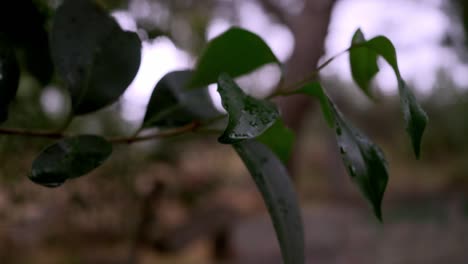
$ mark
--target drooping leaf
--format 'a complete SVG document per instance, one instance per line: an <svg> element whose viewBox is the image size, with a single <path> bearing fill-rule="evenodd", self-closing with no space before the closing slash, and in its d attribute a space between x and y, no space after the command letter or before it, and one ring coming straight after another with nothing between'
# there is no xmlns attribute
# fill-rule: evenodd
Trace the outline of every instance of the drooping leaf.
<svg viewBox="0 0 468 264"><path fill-rule="evenodd" d="M331 108L329 104L329 100L322 87L320 83L318 82L313 82L306 84L294 92L294 93L299 94L305 94L314 97L319 100L322 112L325 119L327 123L330 127L334 127L334 122L333 113Z"/></svg>
<svg viewBox="0 0 468 264"><path fill-rule="evenodd" d="M53 72L53 66L50 53L48 34L46 30L46 26L48 15L44 8L45 4L37 1L25 0L17 0L13 1L3 1L0 10L0 32L10 40L12 44L24 54L24 64L28 72L44 85L50 82ZM22 64L22 59L19 64Z"/></svg>
<svg viewBox="0 0 468 264"><path fill-rule="evenodd" d="M34 182L49 187L57 187L64 183L66 180L76 178L86 174L98 167L109 157L112 152L112 145L103 138L98 136L88 135L79 136L63 139L45 148L35 160L32 165L32 169L29 178Z"/></svg>
<svg viewBox="0 0 468 264"><path fill-rule="evenodd" d="M294 188L286 169L281 162L267 147L255 140L247 140L233 145L246 166L254 180L262 196L270 214L282 252L282 257L285 264L305 264L304 249L304 234L300 210Z"/></svg>
<svg viewBox="0 0 468 264"><path fill-rule="evenodd" d="M189 86L193 88L198 87L217 82L218 76L222 73L226 73L234 78L252 71L264 65L271 63L275 63L279 65L280 63L268 45L257 35L249 31L236 27L232 27L224 33L210 41L199 59L192 79Z"/></svg>
<svg viewBox="0 0 468 264"><path fill-rule="evenodd" d="M215 117L221 113L213 106L207 87L193 90L186 89L189 81L192 75L192 71L186 70L184 71L176 71L166 74L157 84L152 93L143 122L143 128L156 127L168 127L181 126L196 120L203 120Z"/></svg>
<svg viewBox="0 0 468 264"><path fill-rule="evenodd" d="M346 120L334 104L328 97L319 82L313 82L297 90L295 93L303 93L318 98L321 104L322 111L330 127L334 129L343 162L353 182L357 185L364 196L370 203L377 218L381 221L382 217L381 204L388 180L388 175L386 162L383 153L380 148L361 132Z"/></svg>
<svg viewBox="0 0 468 264"><path fill-rule="evenodd" d="M400 89L400 99L401 107L405 121L406 125L406 130L410 137L415 155L419 160L422 138L422 137L428 121L428 116L419 104L411 91L407 86L404 80L400 78L398 81Z"/></svg>
<svg viewBox="0 0 468 264"><path fill-rule="evenodd" d="M371 92L369 88L370 82L374 76L378 73L379 69L377 62L377 54L374 50L363 47L358 46L349 50L349 54L352 77L361 89L367 96L372 97ZM352 39L352 45L360 44L366 41L365 37L359 28L355 33Z"/></svg>
<svg viewBox="0 0 468 264"><path fill-rule="evenodd" d="M114 102L121 96L133 79L137 72L140 64L141 42L135 33L123 31L113 19L91 0L65 0L63 4L59 7L54 18L51 36L51 44L53 60L61 77L65 82L71 94L73 114L77 115L86 114L100 109Z"/></svg>
<svg viewBox="0 0 468 264"><path fill-rule="evenodd" d="M274 104L266 100L262 100L251 97L245 94L229 75L223 73L219 76L218 83L218 91L221 96L222 103L227 112L229 117L228 124L225 130L218 140L221 143L230 144L244 140L254 138L260 135L273 125L279 116L279 113Z"/></svg>
<svg viewBox="0 0 468 264"><path fill-rule="evenodd" d="M6 121L8 114L8 108L11 101L15 98L18 87L19 82L20 72L16 57L14 48L11 45L7 39L0 35L0 123Z"/></svg>
<svg viewBox="0 0 468 264"><path fill-rule="evenodd" d="M363 194L370 202L377 218L382 221L382 215L381 206L388 179L387 163L380 148L355 127L346 121L334 104L330 101L331 108L334 114L336 138L343 161L348 173L355 184L357 184Z"/></svg>
<svg viewBox="0 0 468 264"><path fill-rule="evenodd" d="M393 45L389 39L383 36L379 36L362 43L358 46L366 47L384 58L394 71L398 82L401 106L406 126L406 130L410 137L416 158L419 158L420 154L420 149L422 137L423 134L428 121L428 116L416 100L414 95L402 77L398 67L396 51Z"/></svg>
<svg viewBox="0 0 468 264"><path fill-rule="evenodd" d="M281 119L277 119L277 121L273 125L257 138L257 140L270 148L277 156L283 163L287 163L291 155L295 137L294 133L287 127Z"/></svg>

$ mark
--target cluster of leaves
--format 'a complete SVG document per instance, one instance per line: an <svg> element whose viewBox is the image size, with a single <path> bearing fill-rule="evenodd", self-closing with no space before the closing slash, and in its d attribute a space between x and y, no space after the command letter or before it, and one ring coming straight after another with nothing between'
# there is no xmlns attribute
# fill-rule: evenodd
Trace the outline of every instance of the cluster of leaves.
<svg viewBox="0 0 468 264"><path fill-rule="evenodd" d="M217 83L223 106L227 112L227 124L218 139L219 143L232 145L250 172L269 210L281 247L284 263L304 264L304 248L303 229L300 211L294 188L284 164L288 161L295 135L284 125L276 105L268 99L258 99L245 94L233 79L270 63L282 65L271 50L260 37L249 31L234 27L209 42L194 69L169 73L161 79L154 89L141 127L136 134L147 128L172 129L198 123L194 128L226 116L220 113L212 106L207 89L208 84ZM55 13L49 36L52 62L60 78L68 89L72 104L71 117L87 114L101 109L118 100L135 76L140 64L141 42L135 33L123 31L111 17L91 0L65 0ZM350 177L370 203L377 218L382 220L381 205L388 178L387 164L380 148L347 120L317 80L304 81L288 93L278 89L271 97L298 94L309 95L320 103L325 120L336 136L337 144ZM369 84L378 71L377 59L381 57L392 67L398 80L402 112L415 154L419 158L421 138L427 122L427 116L417 102L399 72L395 48L386 37L380 36L367 40L359 29L353 37L349 51L352 76L362 91L372 99L372 94ZM33 163L29 177L33 182L51 187L59 186L67 180L84 175L101 165L112 154L112 142L98 135L78 135L64 138L44 149ZM6 121L9 102L14 99L20 75L19 65L15 52L18 48L7 34L0 39L0 121Z"/></svg>

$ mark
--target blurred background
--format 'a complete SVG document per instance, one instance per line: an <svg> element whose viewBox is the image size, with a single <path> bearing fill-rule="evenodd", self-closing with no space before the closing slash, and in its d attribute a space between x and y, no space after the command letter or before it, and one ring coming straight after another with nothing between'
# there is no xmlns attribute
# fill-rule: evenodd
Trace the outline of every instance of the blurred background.
<svg viewBox="0 0 468 264"><path fill-rule="evenodd" d="M351 183L342 165L333 137L314 102L301 97L278 100L287 123L297 133L296 146L290 168L301 201L306 232L306 263L362 264L387 263L411 264L466 263L468 256L468 140L468 92L468 2L463 0L175 0L98 0L116 19L123 28L137 32L143 42L142 63L135 79L119 102L94 114L76 118L68 130L73 133L96 133L110 136L129 135L140 125L154 85L168 71L191 68L206 43L232 25L240 25L262 36L286 66L286 84L303 79L322 61L347 48L356 29L361 28L368 39L380 34L389 37L396 46L401 71L430 117L430 122L423 140L421 161L415 160L407 137L399 108L396 82L390 68L381 60L381 70L373 82L373 91L379 99L373 102L363 96L350 77L348 55L342 55L321 72L323 84L345 113L376 142L381 145L389 162L390 180L383 204L384 224L379 224L365 201ZM264 205L249 175L231 148L216 143L216 135L193 135L116 147L112 157L105 165L89 175L69 182L59 188L49 189L33 183L26 178L33 158L50 140L0 135L0 263L12 264L113 263L281 263L280 251ZM1 13L9 12L8 19L1 18L1 29L9 28L28 35L21 51L25 59L17 98L12 105L10 119L1 126L31 129L56 129L63 123L70 106L66 91L57 78L47 73L52 67L47 57L47 39L34 30L25 32L22 23L39 25L39 30L48 29L59 0L34 0L37 10L18 5L13 11L7 2L1 4ZM279 81L279 68L268 66L238 80L247 93L260 97L266 96ZM212 87L213 102L219 105L216 87ZM42 56L30 56L31 49Z"/></svg>

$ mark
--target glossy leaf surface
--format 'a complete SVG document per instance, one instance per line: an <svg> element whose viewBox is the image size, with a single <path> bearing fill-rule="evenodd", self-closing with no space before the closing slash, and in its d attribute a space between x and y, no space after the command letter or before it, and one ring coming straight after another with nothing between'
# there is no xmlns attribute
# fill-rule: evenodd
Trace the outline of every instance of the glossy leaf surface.
<svg viewBox="0 0 468 264"><path fill-rule="evenodd" d="M154 89L150 99L144 119L143 128L156 127L170 127L181 126L196 120L205 120L221 114L214 106L211 100L207 87L191 90L186 89L192 75L192 71L175 71L167 74L159 81Z"/></svg>
<svg viewBox="0 0 468 264"><path fill-rule="evenodd" d="M321 108L325 117L330 125L334 130L336 137L338 146L346 169L353 182L357 185L364 196L370 203L377 218L382 221L382 215L381 204L388 180L388 175L387 164L382 151L379 147L366 136L345 119L334 103L328 97L319 83L314 82L306 85L302 88L298 89L295 93L303 93L318 98L321 104Z"/></svg>
<svg viewBox="0 0 468 264"><path fill-rule="evenodd" d="M140 64L141 42L135 33L123 31L113 19L91 0L65 0L56 12L51 33L51 43L53 60L61 77L65 82L71 94L73 114L77 115L86 114L100 109L114 102L121 96L133 79L137 72Z"/></svg>
<svg viewBox="0 0 468 264"><path fill-rule="evenodd" d="M112 145L103 138L98 136L88 135L79 136L63 139L45 148L34 161L32 165L32 169L29 178L34 182L49 187L57 187L64 183L66 180L76 178L86 174L98 167L112 154Z"/></svg>
<svg viewBox="0 0 468 264"><path fill-rule="evenodd" d="M233 27L210 41L199 59L192 79L189 86L193 88L204 86L216 82L220 73L226 73L234 78L252 71L264 65L271 63L275 63L279 65L280 63L268 45L257 35L244 29Z"/></svg>
<svg viewBox="0 0 468 264"><path fill-rule="evenodd" d="M230 76L226 74L221 74L218 81L218 91L221 96L223 106L228 113L229 117L228 125L223 133L218 139L220 143L230 144L244 140L254 138L260 135L275 123L279 116L279 113L275 105L268 101L254 98L245 94L236 83L232 80Z"/></svg>
<svg viewBox="0 0 468 264"><path fill-rule="evenodd" d="M374 52L384 58L394 71L397 79L399 89L400 101L407 132L410 137L416 158L420 158L420 152L422 137L423 134L428 121L428 116L417 101L412 91L411 91L402 77L398 65L396 51L391 41L387 37L379 36L367 41L358 43L357 47L353 47L351 50L356 48L359 49L367 48L370 52Z"/></svg>
<svg viewBox="0 0 468 264"><path fill-rule="evenodd" d="M382 212L381 207L384 194L388 180L388 176L387 163L383 154L380 148L366 136L346 120L335 106L330 102L334 114L335 124L335 132L340 153L347 171L353 181L360 189L363 195L368 199L372 206L374 213L379 220L382 220Z"/></svg>
<svg viewBox="0 0 468 264"><path fill-rule="evenodd" d="M283 262L286 264L305 264L303 227L300 209L294 188L286 169L278 158L264 145L254 140L247 140L242 142L234 144L234 148L246 166L254 180L262 196L270 214L282 252Z"/></svg>

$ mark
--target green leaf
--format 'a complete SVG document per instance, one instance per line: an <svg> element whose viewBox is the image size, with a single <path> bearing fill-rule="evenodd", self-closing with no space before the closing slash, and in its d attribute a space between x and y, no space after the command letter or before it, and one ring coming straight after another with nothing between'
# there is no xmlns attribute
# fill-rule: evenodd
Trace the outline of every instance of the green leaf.
<svg viewBox="0 0 468 264"><path fill-rule="evenodd" d="M49 187L57 187L64 183L66 180L76 178L88 173L99 166L109 157L112 152L112 145L103 138L98 136L88 135L79 136L63 139L45 148L35 160L32 165L32 169L29 178L34 182Z"/></svg>
<svg viewBox="0 0 468 264"><path fill-rule="evenodd" d="M388 179L387 164L381 149L361 132L346 121L334 104L330 100L330 105L334 115L335 125L335 132L339 148L343 161L348 173L355 184L357 184L363 194L370 202L373 208L374 213L379 220L382 220L382 213L381 206Z"/></svg>
<svg viewBox="0 0 468 264"><path fill-rule="evenodd" d="M410 137L416 158L420 158L420 149L422 137L423 134L428 121L428 116L416 100L414 95L402 77L398 67L396 51L393 45L389 39L382 36L378 36L366 42L362 43L362 45L372 50L384 58L394 71L398 82L401 106L406 126L406 130Z"/></svg>
<svg viewBox="0 0 468 264"><path fill-rule="evenodd" d="M377 53L373 50L366 47L357 46L354 48L350 49L349 54L352 77L361 89L367 96L372 97L371 92L369 87L371 79L378 73L379 69L377 62ZM366 40L361 30L359 28L355 33L352 39L352 45L360 44L365 42Z"/></svg>
<svg viewBox="0 0 468 264"><path fill-rule="evenodd" d="M181 126L196 120L204 120L213 118L221 113L214 107L207 87L194 90L186 90L188 83L192 75L192 71L184 70L186 71L176 71L166 74L156 85L151 96L144 119L142 127L146 128L158 126L159 127L170 127Z"/></svg>
<svg viewBox="0 0 468 264"><path fill-rule="evenodd" d="M24 59L25 69L44 85L50 82L53 74L53 65L51 60L48 35L46 28L48 16L44 9L44 3L35 3L38 1L24 0L17 0L13 1L8 1L8 5L2 5L0 12L0 32L9 39L15 48L21 51L21 58Z"/></svg>
<svg viewBox="0 0 468 264"><path fill-rule="evenodd" d="M11 45L7 39L0 35L0 123L6 121L8 114L8 108L11 101L15 98L18 87L19 82L20 72L16 57L14 48Z"/></svg>
<svg viewBox="0 0 468 264"><path fill-rule="evenodd" d="M330 106L328 98L319 82L311 82L293 92L296 94L305 94L314 97L319 100L322 112L325 119L329 127L333 128L334 126L334 115Z"/></svg>
<svg viewBox="0 0 468 264"><path fill-rule="evenodd" d="M335 131L336 136L343 162L353 182L357 185L364 196L370 202L377 219L382 220L381 204L388 180L388 175L386 162L383 154L379 147L375 144L361 132L345 120L343 116L331 100L326 94L319 82L314 82L307 84L293 93L303 93L318 98L321 104L321 108L327 122Z"/></svg>
<svg viewBox="0 0 468 264"><path fill-rule="evenodd" d="M232 80L230 76L226 74L220 74L218 81L218 91L221 97L223 105L227 112L229 117L228 124L225 130L218 140L220 143L231 144L247 139L255 138L264 132L275 123L279 116L279 112L274 104L266 100L262 100L251 97L245 94L236 83Z"/></svg>
<svg viewBox="0 0 468 264"><path fill-rule="evenodd" d="M422 108L418 103L410 89L407 86L404 80L400 78L399 82L400 92L400 101L403 114L406 125L406 131L410 136L414 152L417 159L419 159L421 146L422 137L428 121L428 116Z"/></svg>
<svg viewBox="0 0 468 264"><path fill-rule="evenodd" d="M266 64L273 63L280 65L279 61L273 53L269 46L257 35L249 31L235 27L232 28L210 41L199 59L192 79L189 86L193 88L215 83L218 77L222 73L226 73L234 78L252 71Z"/></svg>
<svg viewBox="0 0 468 264"><path fill-rule="evenodd" d="M268 148L262 144L254 140L247 140L242 142L234 144L234 148L243 161L253 178L262 196L270 214L282 252L282 256L284 264L304 264L304 234L300 210L294 188L289 176L284 166Z"/></svg>
<svg viewBox="0 0 468 264"><path fill-rule="evenodd" d="M61 77L65 82L71 94L73 114L77 115L86 114L100 109L114 102L121 96L133 79L137 72L140 64L141 42L135 33L123 31L113 19L91 0L66 0L57 10L53 23L51 35L51 46L53 60Z"/></svg>
<svg viewBox="0 0 468 264"><path fill-rule="evenodd" d="M257 138L257 140L270 148L285 165L287 163L291 155L295 137L294 133L285 125L281 119L277 119L277 121L267 130Z"/></svg>

